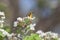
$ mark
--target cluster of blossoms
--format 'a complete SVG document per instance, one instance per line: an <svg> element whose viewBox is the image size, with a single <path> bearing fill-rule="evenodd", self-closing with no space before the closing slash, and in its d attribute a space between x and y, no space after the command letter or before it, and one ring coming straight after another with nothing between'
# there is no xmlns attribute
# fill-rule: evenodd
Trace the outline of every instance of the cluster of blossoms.
<svg viewBox="0 0 60 40"><path fill-rule="evenodd" d="M0 25L1 23L0 27L3 27L3 23L4 23L5 16L4 12L0 12Z"/></svg>
<svg viewBox="0 0 60 40"><path fill-rule="evenodd" d="M60 40L60 38L59 38L57 33L54 33L50 31L51 32L45 32L44 34L44 32L40 30L35 33L39 34L39 38L40 36L42 39L43 40Z"/></svg>
<svg viewBox="0 0 60 40"><path fill-rule="evenodd" d="M23 18L19 17L18 16L17 21L14 22L14 27L20 26L21 27L30 27L31 30L35 30L34 25L35 27L36 23L32 23L35 18L36 17L31 18L28 16L29 17L25 17Z"/></svg>
<svg viewBox="0 0 60 40"><path fill-rule="evenodd" d="M26 36L30 34L28 33L32 31L30 30L34 31L35 29L36 23L34 21L35 17L31 17L27 16L28 17L22 17L24 18L18 17L16 21L15 21L13 26L15 27L13 28L17 28L19 29L15 29L19 32L17 38L18 36L21 40L22 39ZM17 32L16 31L16 33L17 33Z"/></svg>
<svg viewBox="0 0 60 40"><path fill-rule="evenodd" d="M3 28L3 24L5 17L5 16L4 12L0 12L0 32L1 33L3 34L3 37L9 34L3 29L2 30L1 28Z"/></svg>
<svg viewBox="0 0 60 40"><path fill-rule="evenodd" d="M2 36L4 40L4 36L5 38L7 35L8 39L8 40L12 40L12 37L16 34L12 33L11 34L4 30L5 29L0 29L0 33L3 33L1 34L0 35L1 36ZM14 37L15 40L18 38Z"/></svg>
<svg viewBox="0 0 60 40"><path fill-rule="evenodd" d="M17 39L18 37L19 39L23 39L24 36L30 33L28 33L30 30L33 30L34 31L35 30L35 25L37 24L34 22L35 17L29 17L28 15L27 17L23 17L23 18L19 17L17 18L17 21L15 21L13 26L14 26L14 28L19 28L15 30L16 32L15 34L14 32L10 34L9 32L4 29L3 24L4 23L5 15L4 12L0 12L0 23L1 25L0 25L0 35L1 37L6 37L7 35L8 39ZM8 30L8 28L7 29ZM16 37L16 36L18 36ZM14 37L12 38L12 37ZM16 30L17 30L17 31ZM21 36L22 36L22 37Z"/></svg>
<svg viewBox="0 0 60 40"><path fill-rule="evenodd" d="M3 35L1 36L5 37L6 36L11 37L13 34L14 33L10 34L6 31L4 29L0 29L0 33L1 31Z"/></svg>
<svg viewBox="0 0 60 40"><path fill-rule="evenodd" d="M9 37L13 35L11 34L10 34L6 31L3 29L3 27L5 16L4 12L0 12L0 36L4 37L7 36Z"/></svg>
<svg viewBox="0 0 60 40"><path fill-rule="evenodd" d="M9 34L6 30L2 29L4 28L3 24L4 24L5 15L4 12L0 12L0 40L5 39L3 38L7 36L8 37L12 37L13 33L11 34Z"/></svg>

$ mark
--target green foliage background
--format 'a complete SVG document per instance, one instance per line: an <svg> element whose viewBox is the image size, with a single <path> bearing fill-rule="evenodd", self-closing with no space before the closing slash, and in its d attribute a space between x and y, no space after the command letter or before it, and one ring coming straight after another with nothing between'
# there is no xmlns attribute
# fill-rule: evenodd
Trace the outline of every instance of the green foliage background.
<svg viewBox="0 0 60 40"><path fill-rule="evenodd" d="M27 36L23 39L26 40L42 40L39 36L38 34L32 34L29 36Z"/></svg>

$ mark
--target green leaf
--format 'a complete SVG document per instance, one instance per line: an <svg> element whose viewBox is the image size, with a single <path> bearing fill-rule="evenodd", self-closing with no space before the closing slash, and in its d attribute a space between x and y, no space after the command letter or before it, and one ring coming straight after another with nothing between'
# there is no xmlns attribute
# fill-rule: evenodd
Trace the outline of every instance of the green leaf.
<svg viewBox="0 0 60 40"><path fill-rule="evenodd" d="M19 29L17 30L16 31L17 34L21 32Z"/></svg>
<svg viewBox="0 0 60 40"><path fill-rule="evenodd" d="M26 40L42 40L39 36L38 34L32 34L29 36L27 36L23 39Z"/></svg>
<svg viewBox="0 0 60 40"><path fill-rule="evenodd" d="M25 29L25 30L29 30L30 29L29 24Z"/></svg>
<svg viewBox="0 0 60 40"><path fill-rule="evenodd" d="M58 38L53 38L53 40L58 40Z"/></svg>
<svg viewBox="0 0 60 40"><path fill-rule="evenodd" d="M0 31L0 36L4 37L3 36L2 31L1 33Z"/></svg>
<svg viewBox="0 0 60 40"><path fill-rule="evenodd" d="M0 40L3 40L5 38L1 36L0 35Z"/></svg>
<svg viewBox="0 0 60 40"><path fill-rule="evenodd" d="M8 26L4 26L4 28L3 29L9 33L11 33L11 28Z"/></svg>
<svg viewBox="0 0 60 40"><path fill-rule="evenodd" d="M27 18L25 19L24 20L26 24L30 24L30 20Z"/></svg>

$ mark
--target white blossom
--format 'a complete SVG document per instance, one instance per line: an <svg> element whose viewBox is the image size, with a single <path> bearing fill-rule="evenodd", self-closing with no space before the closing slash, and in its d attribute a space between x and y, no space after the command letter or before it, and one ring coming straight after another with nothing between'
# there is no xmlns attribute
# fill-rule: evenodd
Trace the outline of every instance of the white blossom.
<svg viewBox="0 0 60 40"><path fill-rule="evenodd" d="M42 37L46 34L41 30L39 30L35 33L39 34L39 37Z"/></svg>
<svg viewBox="0 0 60 40"><path fill-rule="evenodd" d="M16 19L19 21L23 21L23 18L19 17Z"/></svg>
<svg viewBox="0 0 60 40"><path fill-rule="evenodd" d="M0 16L5 16L4 12L0 12Z"/></svg>
<svg viewBox="0 0 60 40"><path fill-rule="evenodd" d="M40 35L38 36L43 38L44 37L48 39L53 38L58 38L58 34L56 33L50 32L52 31L46 32L44 33L43 31L39 30L35 33L39 34Z"/></svg>
<svg viewBox="0 0 60 40"><path fill-rule="evenodd" d="M40 34L45 33L41 30L39 30L35 33Z"/></svg>
<svg viewBox="0 0 60 40"><path fill-rule="evenodd" d="M52 32L50 31L45 33L47 35L52 35Z"/></svg>
<svg viewBox="0 0 60 40"><path fill-rule="evenodd" d="M5 17L0 17L3 19L5 19Z"/></svg>
<svg viewBox="0 0 60 40"><path fill-rule="evenodd" d="M4 36L8 35L8 32L4 31L3 34Z"/></svg>
<svg viewBox="0 0 60 40"><path fill-rule="evenodd" d="M35 30L35 28L34 27L30 27L30 30Z"/></svg>
<svg viewBox="0 0 60 40"><path fill-rule="evenodd" d="M18 34L18 37L20 37L20 34Z"/></svg>
<svg viewBox="0 0 60 40"><path fill-rule="evenodd" d="M1 23L0 27L3 27L3 24L4 20L2 19L5 19L5 15L4 12L0 12L1 19L0 20L0 25Z"/></svg>
<svg viewBox="0 0 60 40"><path fill-rule="evenodd" d="M1 20L0 19L0 24L2 22L3 23L5 21Z"/></svg>
<svg viewBox="0 0 60 40"><path fill-rule="evenodd" d="M4 32L4 29L0 29L0 31Z"/></svg>
<svg viewBox="0 0 60 40"><path fill-rule="evenodd" d="M58 36L58 34L56 33L50 32L46 32L46 35L48 35L53 38L57 38Z"/></svg>
<svg viewBox="0 0 60 40"><path fill-rule="evenodd" d="M16 27L17 27L18 23L18 21L15 21L13 26Z"/></svg>
<svg viewBox="0 0 60 40"><path fill-rule="evenodd" d="M10 34L6 31L4 29L0 29L0 33L1 31L5 37L6 36L10 37L15 34L11 33L13 34Z"/></svg>
<svg viewBox="0 0 60 40"><path fill-rule="evenodd" d="M30 24L30 30L35 30L35 28L33 28L37 25L35 24Z"/></svg>
<svg viewBox="0 0 60 40"><path fill-rule="evenodd" d="M7 35L8 39L12 39L12 37L14 34L15 33L10 33L12 34Z"/></svg>
<svg viewBox="0 0 60 40"><path fill-rule="evenodd" d="M2 32L4 36L9 36L10 34L6 31L4 29L0 29L0 32Z"/></svg>
<svg viewBox="0 0 60 40"><path fill-rule="evenodd" d="M52 38L57 38L58 36L58 34L56 33L52 33Z"/></svg>

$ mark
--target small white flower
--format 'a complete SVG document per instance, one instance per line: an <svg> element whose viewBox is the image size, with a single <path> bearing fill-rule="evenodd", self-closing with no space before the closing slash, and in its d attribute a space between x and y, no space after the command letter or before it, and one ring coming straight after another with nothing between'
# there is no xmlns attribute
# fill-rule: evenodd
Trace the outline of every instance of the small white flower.
<svg viewBox="0 0 60 40"><path fill-rule="evenodd" d="M36 26L36 24L30 24L30 30L35 30L34 26Z"/></svg>
<svg viewBox="0 0 60 40"><path fill-rule="evenodd" d="M19 17L16 19L19 21L23 21L23 18Z"/></svg>
<svg viewBox="0 0 60 40"><path fill-rule="evenodd" d="M7 34L7 32L4 31L3 34L5 37Z"/></svg>
<svg viewBox="0 0 60 40"><path fill-rule="evenodd" d="M4 33L3 34L3 36L8 36L6 37L11 38L14 34L15 33L10 34L6 31L4 29L0 29L0 32Z"/></svg>
<svg viewBox="0 0 60 40"><path fill-rule="evenodd" d="M20 37L20 34L18 34L18 37Z"/></svg>
<svg viewBox="0 0 60 40"><path fill-rule="evenodd" d="M51 35L53 33L50 31L45 33L47 34L45 35Z"/></svg>
<svg viewBox="0 0 60 40"><path fill-rule="evenodd" d="M1 16L5 16L4 12L0 12L0 14Z"/></svg>
<svg viewBox="0 0 60 40"><path fill-rule="evenodd" d="M0 19L0 24L2 22L3 23L5 21L1 20Z"/></svg>
<svg viewBox="0 0 60 40"><path fill-rule="evenodd" d="M0 29L1 32L4 32L4 29Z"/></svg>
<svg viewBox="0 0 60 40"><path fill-rule="evenodd" d="M35 33L39 34L40 37L43 37L45 34L43 31L39 30Z"/></svg>
<svg viewBox="0 0 60 40"><path fill-rule="evenodd" d="M41 30L39 30L35 33L40 34L45 33Z"/></svg>
<svg viewBox="0 0 60 40"><path fill-rule="evenodd" d="M4 29L0 29L0 30L3 34L5 36L9 36L10 34L6 31Z"/></svg>
<svg viewBox="0 0 60 40"><path fill-rule="evenodd" d="M52 33L52 38L58 38L58 34L56 33Z"/></svg>
<svg viewBox="0 0 60 40"><path fill-rule="evenodd" d="M5 19L5 17L0 17L3 19Z"/></svg>
<svg viewBox="0 0 60 40"><path fill-rule="evenodd" d="M16 27L17 27L18 21L15 21L13 26Z"/></svg>
<svg viewBox="0 0 60 40"><path fill-rule="evenodd" d="M31 19L34 20L36 18L34 17Z"/></svg>
<svg viewBox="0 0 60 40"><path fill-rule="evenodd" d="M31 27L30 30L35 30L35 28L33 27Z"/></svg>
<svg viewBox="0 0 60 40"><path fill-rule="evenodd" d="M11 39L14 34L15 33L10 33L12 34L7 35L8 39Z"/></svg>

